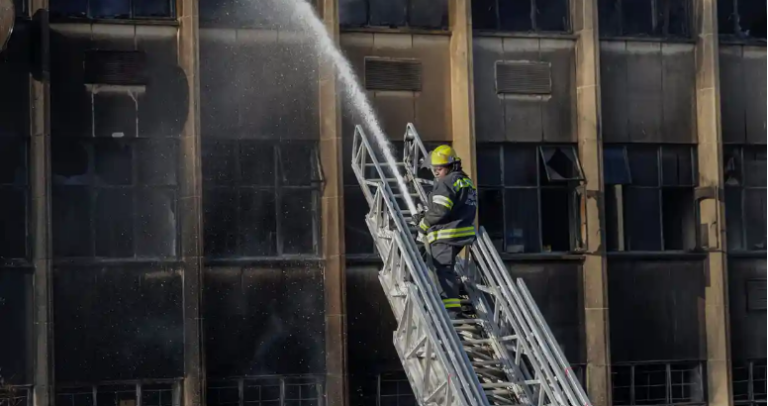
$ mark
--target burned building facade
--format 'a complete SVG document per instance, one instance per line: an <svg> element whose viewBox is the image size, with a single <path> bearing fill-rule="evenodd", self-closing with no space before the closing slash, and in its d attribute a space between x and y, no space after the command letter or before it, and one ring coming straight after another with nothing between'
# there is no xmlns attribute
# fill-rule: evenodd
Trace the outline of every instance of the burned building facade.
<svg viewBox="0 0 768 406"><path fill-rule="evenodd" d="M359 122L326 62L280 3L266 0L15 0L17 16L13 36L0 58L0 370L2 406L339 405L415 405L392 344L394 320L377 278L379 263L363 219L367 207L349 166L353 126ZM384 128L397 146L406 124L413 122L428 146L451 143L480 188L480 223L487 228L513 275L524 279L595 405L758 405L766 402L766 91L765 2L754 0L316 0L318 13L360 78Z"/></svg>

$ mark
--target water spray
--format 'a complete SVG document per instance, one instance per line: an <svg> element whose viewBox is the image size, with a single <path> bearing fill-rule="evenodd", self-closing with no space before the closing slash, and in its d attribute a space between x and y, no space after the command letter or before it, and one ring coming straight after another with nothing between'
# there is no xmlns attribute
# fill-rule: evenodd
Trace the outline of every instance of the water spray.
<svg viewBox="0 0 768 406"><path fill-rule="evenodd" d="M407 185L397 166L397 161L392 153L386 136L383 132L373 109L360 85L358 80L348 60L344 57L336 46L322 22L315 13L313 7L305 0L281 0L293 5L302 24L314 34L318 42L318 50L331 60L337 71L341 82L345 85L345 93L354 107L361 115L372 131L378 147L383 151L386 162L392 171L404 200L411 214L415 214L417 210L416 206L408 191Z"/></svg>

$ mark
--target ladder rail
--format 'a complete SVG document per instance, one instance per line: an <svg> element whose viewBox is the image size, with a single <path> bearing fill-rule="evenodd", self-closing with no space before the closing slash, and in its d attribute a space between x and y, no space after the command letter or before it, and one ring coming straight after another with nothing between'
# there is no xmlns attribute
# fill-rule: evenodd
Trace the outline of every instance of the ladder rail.
<svg viewBox="0 0 768 406"><path fill-rule="evenodd" d="M498 319L510 324L512 331L518 338L515 359L526 356L534 371L529 371L524 363L520 363L521 369L512 373L522 373L528 381L537 381L539 385L540 404L545 401L544 395L552 402L583 406L591 404L581 385L578 381L536 304L522 279L517 279L516 284L512 279L498 253L484 229L480 227L477 240L470 249L480 277L484 280L495 302L494 317L503 315L508 320ZM426 197L417 178L419 166L419 154L426 159L427 152L413 124L406 125L404 159L408 180L426 202ZM482 306L488 306L474 286L466 286L474 302ZM472 276L470 272L471 266L467 264L462 267L457 267L463 278L469 280Z"/></svg>
<svg viewBox="0 0 768 406"><path fill-rule="evenodd" d="M481 316L488 324L484 325L487 335L489 335L498 358L504 364L505 372L510 381L519 383L515 388L517 396L521 401L530 403L535 398L535 394L527 387L530 385L520 385L519 382L531 382L536 380L523 364L519 365L511 360L501 344L500 332L496 325L498 323L493 318L497 313L510 314L510 309L497 299L494 314L482 311L486 308L490 309L490 306L470 283L469 285L465 285L471 297L472 301L480 311ZM421 203L426 205L428 198L421 185L418 181L417 172L419 168L420 157L424 158L428 157L426 149L412 123L408 123L405 134L404 155L405 168L408 173L406 177L414 188L420 192ZM549 386L540 384L540 391L544 391L550 400L556 398ZM533 354L533 350L529 347L527 343L523 342L524 352ZM491 285L496 297L502 294L495 285ZM485 257L489 267L494 262L490 257ZM466 278L468 269L467 265L462 276ZM518 335L518 340L525 339ZM479 269L485 269L481 265Z"/></svg>
<svg viewBox="0 0 768 406"><path fill-rule="evenodd" d="M540 349L543 356L541 370L551 385L560 388L565 394L568 399L552 399L561 402L568 400L570 405L589 405L590 403L580 384L574 385L572 379L567 379L564 374L571 368L568 364L562 364L557 361L566 359L556 344L552 345L555 339L546 340L539 324L543 318L542 316L537 323L532 314L539 309L535 305L529 306L523 299L516 286L526 286L522 280L515 284L506 269L498 253L492 245L487 233L483 232L480 239L475 243L489 254L496 266L490 266L486 275L493 278L493 283L497 283L503 293L502 298L511 304L512 311L522 317L521 321L531 333L530 339L536 349Z"/></svg>
<svg viewBox="0 0 768 406"><path fill-rule="evenodd" d="M426 308L425 322L435 330L440 341L432 343L437 347L442 347L447 357L444 366L449 375L458 378L448 382L455 387L456 394L467 393L464 397L466 405L487 405L485 394L479 390L480 386L476 376L469 368L470 363L459 342L458 337L444 311L436 291L428 277L428 271L412 239L403 239L401 235L411 235L399 207L395 209L396 202L386 177L362 127L357 125L353 145L357 147L353 161L353 170L371 208L370 219L380 215L382 220L389 220L387 226L394 224L397 232L392 233L395 240L399 242L406 261L409 276L416 287L415 291L421 299L419 303ZM365 175L365 162L369 157L379 177L378 192L384 205L374 206L374 197L370 192L370 186ZM371 230L375 237L379 230ZM384 260L386 252L379 252Z"/></svg>

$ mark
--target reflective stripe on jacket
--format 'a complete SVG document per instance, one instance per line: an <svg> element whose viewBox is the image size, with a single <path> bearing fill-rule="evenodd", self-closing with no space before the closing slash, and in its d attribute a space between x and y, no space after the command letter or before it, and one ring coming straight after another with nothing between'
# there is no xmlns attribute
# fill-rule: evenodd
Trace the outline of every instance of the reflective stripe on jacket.
<svg viewBox="0 0 768 406"><path fill-rule="evenodd" d="M444 242L453 245L462 246L471 244L475 240L476 234L474 225L477 203L477 192L475 186L466 174L462 172L452 172L436 182L433 190L429 197L429 204L428 209L419 225L425 233L429 243Z"/></svg>

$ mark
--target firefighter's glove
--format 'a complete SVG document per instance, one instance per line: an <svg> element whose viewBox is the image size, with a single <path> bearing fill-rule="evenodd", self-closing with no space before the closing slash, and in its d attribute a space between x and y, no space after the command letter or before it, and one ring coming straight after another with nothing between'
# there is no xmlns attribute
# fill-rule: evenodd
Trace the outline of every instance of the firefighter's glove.
<svg viewBox="0 0 768 406"><path fill-rule="evenodd" d="M412 218L413 222L414 225L418 226L421 221L423 220L424 216L424 212L422 211L416 211L418 212L414 214Z"/></svg>

